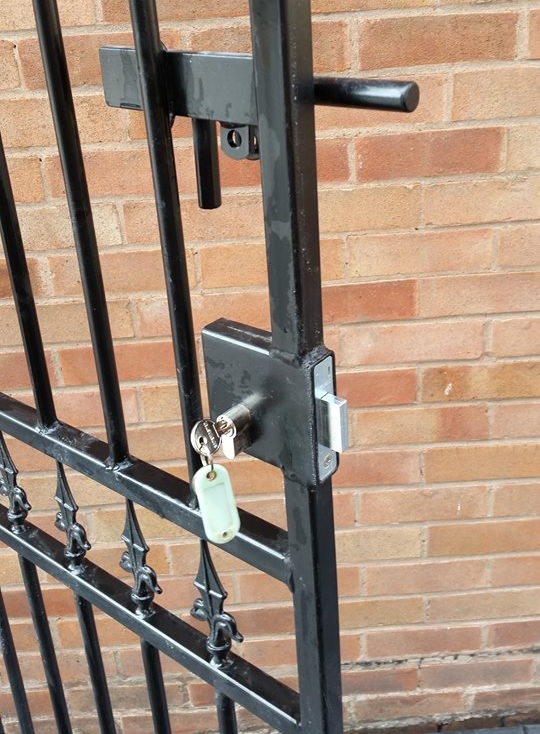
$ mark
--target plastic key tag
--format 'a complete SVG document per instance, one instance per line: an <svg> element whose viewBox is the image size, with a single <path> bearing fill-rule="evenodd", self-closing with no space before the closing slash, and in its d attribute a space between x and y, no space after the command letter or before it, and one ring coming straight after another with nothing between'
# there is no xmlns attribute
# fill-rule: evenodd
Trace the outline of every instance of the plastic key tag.
<svg viewBox="0 0 540 734"><path fill-rule="evenodd" d="M192 481L192 487L197 497L202 517L205 534L210 541L217 544L223 544L233 539L240 529L240 520L228 471L222 466L216 464L212 466L203 466L194 475Z"/></svg>

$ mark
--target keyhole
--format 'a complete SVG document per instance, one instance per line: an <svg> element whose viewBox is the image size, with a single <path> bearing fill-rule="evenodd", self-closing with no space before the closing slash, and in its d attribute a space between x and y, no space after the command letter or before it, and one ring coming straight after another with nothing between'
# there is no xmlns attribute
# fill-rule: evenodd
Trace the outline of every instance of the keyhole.
<svg viewBox="0 0 540 734"><path fill-rule="evenodd" d="M227 136L227 142L231 148L239 148L242 144L242 137L236 128L232 130L230 130Z"/></svg>

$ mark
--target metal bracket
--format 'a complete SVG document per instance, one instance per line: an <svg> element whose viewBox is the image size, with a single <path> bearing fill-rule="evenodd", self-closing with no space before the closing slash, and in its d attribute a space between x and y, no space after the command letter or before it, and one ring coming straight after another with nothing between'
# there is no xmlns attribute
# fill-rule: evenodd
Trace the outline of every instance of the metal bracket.
<svg viewBox="0 0 540 734"><path fill-rule="evenodd" d="M220 318L203 329L202 335L210 408L213 419L238 404L250 405L251 444L244 449L246 453L280 468L288 478L310 485L323 481L336 471L338 464L337 452L327 442L331 433L317 408L318 398L334 391L334 355L321 345L297 362L289 362L271 350L271 333Z"/></svg>

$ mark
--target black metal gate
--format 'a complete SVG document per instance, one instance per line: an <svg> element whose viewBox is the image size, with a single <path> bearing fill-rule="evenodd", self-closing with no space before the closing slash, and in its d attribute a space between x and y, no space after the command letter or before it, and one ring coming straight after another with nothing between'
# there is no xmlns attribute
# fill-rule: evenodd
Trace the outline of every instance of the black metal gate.
<svg viewBox="0 0 540 734"><path fill-rule="evenodd" d="M0 144L0 221L4 248L34 395L35 409L0 392L0 430L53 458L57 465L56 526L66 532L65 544L28 522L30 506L0 433L0 491L8 503L0 508L0 540L17 552L59 733L70 734L72 727L37 571L42 569L73 591L101 733L117 731L94 616L96 607L139 636L155 733L172 732L159 656L167 655L214 687L219 731L224 734L237 732L235 704L241 705L281 733L339 734L342 730L338 614L331 481L344 440L345 404L335 397L334 357L323 345L315 159L314 104L325 104L411 111L419 101L415 83L313 77L309 2L305 0L251 0L253 55L191 54L165 50L161 43L154 0L130 0L135 49L108 47L101 54L106 99L110 105L144 110L153 177L189 473L185 481L130 455L103 281L59 21L55 0L33 0L36 21L79 263L108 441L104 442L58 420L4 152ZM180 207L170 128L176 114L192 118L200 207L220 206L216 122L221 124L221 148L233 158L260 159L271 309L272 333L222 319L205 328L203 338L212 420L201 421L201 404ZM232 652L232 642L242 639L234 618L223 609L226 595L212 562L209 537L231 553L290 587L294 605L298 667L298 693ZM191 614L208 622L207 636L153 601L160 589L153 569L145 563L148 549L140 531L135 504L146 508L200 537L200 569L194 582L198 592ZM211 527L215 503L233 514L226 482L213 465L213 451L223 441L231 456L242 450L283 470L288 527L286 531L240 509L240 527ZM131 587L85 558L89 545L63 466L84 474L126 498L125 545L120 564L134 575ZM7 614L0 595L0 642L21 731L30 734L35 730ZM210 503L192 492L190 480L202 475L203 495L210 488Z"/></svg>

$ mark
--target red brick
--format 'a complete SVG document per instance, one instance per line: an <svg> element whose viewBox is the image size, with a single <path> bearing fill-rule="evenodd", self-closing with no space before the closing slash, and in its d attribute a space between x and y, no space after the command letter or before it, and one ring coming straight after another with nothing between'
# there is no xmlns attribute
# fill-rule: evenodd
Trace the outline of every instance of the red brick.
<svg viewBox="0 0 540 734"><path fill-rule="evenodd" d="M478 710L490 710L515 712L517 710L523 713L526 710L530 710L536 713L538 709L538 702L540 695L540 686L531 683L529 686L522 688L500 688L496 690L488 691L479 691L474 694L473 705Z"/></svg>
<svg viewBox="0 0 540 734"><path fill-rule="evenodd" d="M395 281L339 285L323 288L323 312L326 323L346 323L363 321L403 319L413 317L416 310L416 282L412 280Z"/></svg>
<svg viewBox="0 0 540 734"><path fill-rule="evenodd" d="M2 132L3 145L7 148L23 148L52 145L55 141L48 103L46 97L20 98L3 99L0 109L0 128Z"/></svg>
<svg viewBox="0 0 540 734"><path fill-rule="evenodd" d="M417 489L395 490L384 488L380 490L363 492L361 500L361 522L366 523L377 523L382 524L394 522L412 522L451 519L465 519L485 516L487 509L487 499L488 495L486 487L474 487L435 489L425 488Z"/></svg>
<svg viewBox="0 0 540 734"><path fill-rule="evenodd" d="M521 556L517 557L495 558L492 561L491 574L490 581L493 586L508 586L510 581L512 586L535 585L540 585L540 557L536 556ZM526 614L525 608L521 609L522 614ZM512 616L507 614L502 616ZM535 614L534 610L531 614Z"/></svg>
<svg viewBox="0 0 540 734"><path fill-rule="evenodd" d="M443 524L430 527L428 533L428 555L433 556L450 556L481 555L498 553L537 550L537 534L540 527L540 521L531 519L524 520L505 520L458 524L456 523Z"/></svg>
<svg viewBox="0 0 540 734"><path fill-rule="evenodd" d="M364 181L403 178L417 179L421 177L483 172L495 172L501 170L501 150L504 138L504 130L500 128L474 128L457 130L428 131L390 135L362 136L356 144L358 179Z"/></svg>
<svg viewBox="0 0 540 734"><path fill-rule="evenodd" d="M461 688L467 687L476 688L479 684L483 687L523 683L528 683L531 677L532 669L532 659L528 658L514 660L476 660L470 659L463 662L455 661L451 663L431 663L423 664L418 673L420 687L424 689Z"/></svg>
<svg viewBox="0 0 540 734"><path fill-rule="evenodd" d="M22 233L27 252L50 250L73 247L73 237L67 207L61 205L56 206L36 207L19 207L19 214ZM98 203L93 205L93 216L97 240L100 246L106 247L122 243L122 238L118 213L115 205L108 203Z"/></svg>
<svg viewBox="0 0 540 734"><path fill-rule="evenodd" d="M108 294L119 293L130 293L154 291L164 292L163 262L160 250L134 250L126 249L121 252L107 253L101 254L100 260L105 287ZM54 294L61 295L78 295L81 291L79 268L76 256L71 253L49 257L49 263ZM192 265L191 251L187 255L188 263Z"/></svg>
<svg viewBox="0 0 540 734"><path fill-rule="evenodd" d="M364 599L345 602L341 602L339 610L340 624L341 629L363 629L371 627L376 627L411 624L423 621L424 614L423 607L423 600L419 597L404 597L392 599Z"/></svg>
<svg viewBox="0 0 540 734"><path fill-rule="evenodd" d="M157 7L160 20L165 21L196 20L200 18L226 18L249 15L247 0L223 0L217 5L211 0L202 0L195 6L188 4L179 7L175 0L158 0ZM129 9L121 0L102 0L104 20L113 23L119 23L128 22L130 18Z"/></svg>
<svg viewBox="0 0 540 734"><path fill-rule="evenodd" d="M479 357L483 350L482 323L477 321L436 323L423 322L407 324L383 325L360 325L343 329L342 358L342 366L356 366L360 364L399 364L416 362Z"/></svg>
<svg viewBox="0 0 540 734"><path fill-rule="evenodd" d="M491 268L493 233L487 229L425 231L362 235L347 238L347 262L349 274L353 276L407 275L421 273L466 272L484 270Z"/></svg>
<svg viewBox="0 0 540 734"><path fill-rule="evenodd" d="M169 717L172 729L176 734L203 734L206 732L214 730L217 722L215 710L215 705L209 709L185 710L181 712L171 712ZM152 718L150 713L142 713L127 713L122 716L121 720L124 731L128 731L132 734L147 734L151 729L153 725Z"/></svg>
<svg viewBox="0 0 540 734"><path fill-rule="evenodd" d="M528 437L535 439L540 435L540 402L533 403L498 405L493 405L491 416L491 429L490 434L492 438L505 438Z"/></svg>
<svg viewBox="0 0 540 734"><path fill-rule="evenodd" d="M33 156L15 157L11 156L8 160L9 173L15 201L23 203L37 202L43 200L44 196L44 190L39 157Z"/></svg>
<svg viewBox="0 0 540 734"><path fill-rule="evenodd" d="M421 407L374 410L355 412L352 416L352 434L356 445L395 445L434 442L474 440L488 437L488 420L486 407L478 406L468 406L452 409Z"/></svg>
<svg viewBox="0 0 540 734"><path fill-rule="evenodd" d="M540 201L540 177L530 176L531 177L497 178L474 181L454 181L426 186L424 203L425 211L425 223L429 226L454 225L534 219L540 216L540 208L537 202Z"/></svg>
<svg viewBox="0 0 540 734"><path fill-rule="evenodd" d="M0 16L0 30L17 30L29 28L33 28L35 24L32 9L32 5L22 4L16 0L3 0L2 7L2 16ZM82 0L74 6L70 0L61 0L59 3L59 10L61 21L65 26L74 25L92 25L96 20L94 3L90 0Z"/></svg>
<svg viewBox="0 0 540 734"><path fill-rule="evenodd" d="M516 51L517 13L489 13L485 12L472 14L410 16L404 17L391 17L362 21L359 27L359 68L370 69L408 66L478 60L513 59Z"/></svg>
<svg viewBox="0 0 540 734"><path fill-rule="evenodd" d="M394 186L369 186L351 189L346 188L321 190L319 196L320 222L323 233L372 229L374 230L398 227L403 228L418 226L420 213L420 191L418 185Z"/></svg>
<svg viewBox="0 0 540 734"><path fill-rule="evenodd" d="M450 561L422 562L415 561L407 564L375 565L368 566L365 570L366 576L366 593L371 596L385 595L392 596L396 594L433 593L448 591L464 591L486 586L487 572L487 563L483 560L462 560L454 559Z"/></svg>
<svg viewBox="0 0 540 734"><path fill-rule="evenodd" d="M511 118L540 114L540 101L537 95L530 94L530 90L537 88L540 81L540 69L526 66L504 67L470 71L456 72L454 79L454 91L452 113L454 120Z"/></svg>
<svg viewBox="0 0 540 734"><path fill-rule="evenodd" d="M362 407L372 405L395 405L413 403L416 399L416 370L401 370L394 370L367 371L357 372L342 372L337 375L338 394L348 400L349 408Z"/></svg>
<svg viewBox="0 0 540 734"><path fill-rule="evenodd" d="M409 667L401 666L397 669L389 669L381 668L350 670L345 669L342 673L343 694L347 696L380 693L387 693L411 691L415 690L417 686L417 672L416 667Z"/></svg>
<svg viewBox="0 0 540 734"><path fill-rule="evenodd" d="M466 365L451 367L439 367L425 370L422 379L422 393L424 401L455 401L535 397L540 394L540 362L513 362L509 363Z"/></svg>
<svg viewBox="0 0 540 734"><path fill-rule="evenodd" d="M480 645L480 627L447 627L404 628L397 630L385 630L368 632L366 636L368 658L403 658L419 656L457 653L478 650Z"/></svg>
<svg viewBox="0 0 540 734"><path fill-rule="evenodd" d="M55 400L58 417L63 422L80 427L85 426L103 426L103 412L98 390L78 390L60 391L55 394ZM122 399L126 422L134 423L138 422L138 412L135 392L133 388L122 389Z"/></svg>
<svg viewBox="0 0 540 734"><path fill-rule="evenodd" d="M540 168L540 125L521 125L518 127L510 128L508 134L507 162L506 169L513 171L526 171Z"/></svg>
<svg viewBox="0 0 540 734"><path fill-rule="evenodd" d="M424 693L393 694L377 698L369 697L365 700L357 702L354 707L354 716L363 721L387 721L389 717L396 718L405 716L410 718L419 717L429 717L454 714L461 711L465 712L468 708L463 699L462 692L439 693L435 696Z"/></svg>
<svg viewBox="0 0 540 734"><path fill-rule="evenodd" d="M63 39L72 87L85 86L99 86L102 82L101 69L99 59L99 47L109 45L133 45L131 33L88 33L72 35L65 34ZM25 86L30 89L45 88L45 82L38 42L35 37L18 40L17 47L22 68Z"/></svg>
<svg viewBox="0 0 540 734"><path fill-rule="evenodd" d="M418 311L420 316L429 317L481 313L490 313L533 310L540 300L540 272L514 273L453 276L422 279L418 285Z"/></svg>
<svg viewBox="0 0 540 734"><path fill-rule="evenodd" d="M493 322L492 343L492 350L496 355L503 356L522 356L530 354L535 355L540 353L540 318L509 318L511 319L497 320Z"/></svg>
<svg viewBox="0 0 540 734"><path fill-rule="evenodd" d="M182 213L184 220L186 238L190 240L199 239L222 242L225 237L236 240L248 237L261 237L263 233L263 221L262 208L259 195L239 194L223 197L223 205L219 209L202 212L194 200L185 200L182 204ZM128 241L134 243L157 242L157 228L154 202L140 201L142 202L125 202L124 211Z"/></svg>
<svg viewBox="0 0 540 734"><path fill-rule="evenodd" d="M395 9L396 4L396 0L331 0L331 4L328 0L315 0L312 4L312 13L318 13L339 12L384 9ZM432 5L432 0L399 0L399 8L413 8Z"/></svg>
<svg viewBox="0 0 540 734"><path fill-rule="evenodd" d="M490 589L480 592L469 592L465 594L446 596L442 595L429 600L429 618L432 622L457 621L470 621L488 619L530 616L537 613L538 594L536 589L506 590L498 590Z"/></svg>
<svg viewBox="0 0 540 734"><path fill-rule="evenodd" d="M538 640L540 633L540 620L520 620L509 622L501 622L490 625L488 633L488 645L492 648L526 648L537 645Z"/></svg>
<svg viewBox="0 0 540 734"><path fill-rule="evenodd" d="M348 451L341 458L340 468L335 480L336 486L347 486L354 487L361 486L395 484L414 484L420 480L419 457L416 451L365 451L359 452Z"/></svg>
<svg viewBox="0 0 540 734"><path fill-rule="evenodd" d="M19 74L14 53L15 45L12 41L2 40L0 43L0 89L14 89L20 85Z"/></svg>
<svg viewBox="0 0 540 734"><path fill-rule="evenodd" d="M529 12L529 58L534 59L540 59L540 10L531 9Z"/></svg>
<svg viewBox="0 0 540 734"><path fill-rule="evenodd" d="M489 445L483 445L437 448L429 449L426 453L426 470L425 474L427 482L436 481L452 481L515 478L537 477L540 458L540 443L516 443L507 445L494 443Z"/></svg>
<svg viewBox="0 0 540 734"><path fill-rule="evenodd" d="M421 551L421 544L420 529L415 527L386 527L374 529L360 529L337 532L336 536L338 563L358 563L364 561L411 558L419 558Z"/></svg>
<svg viewBox="0 0 540 734"><path fill-rule="evenodd" d="M540 515L540 496L539 487L537 483L534 484L510 484L496 487L494 491L493 512L494 516L533 516Z"/></svg>
<svg viewBox="0 0 540 734"><path fill-rule="evenodd" d="M509 268L525 268L529 266L536 266L540 265L540 249L538 246L538 240L540 236L540 224L529 223L528 224L520 225L503 229L500 234L500 239L497 251L498 263L500 267Z"/></svg>

